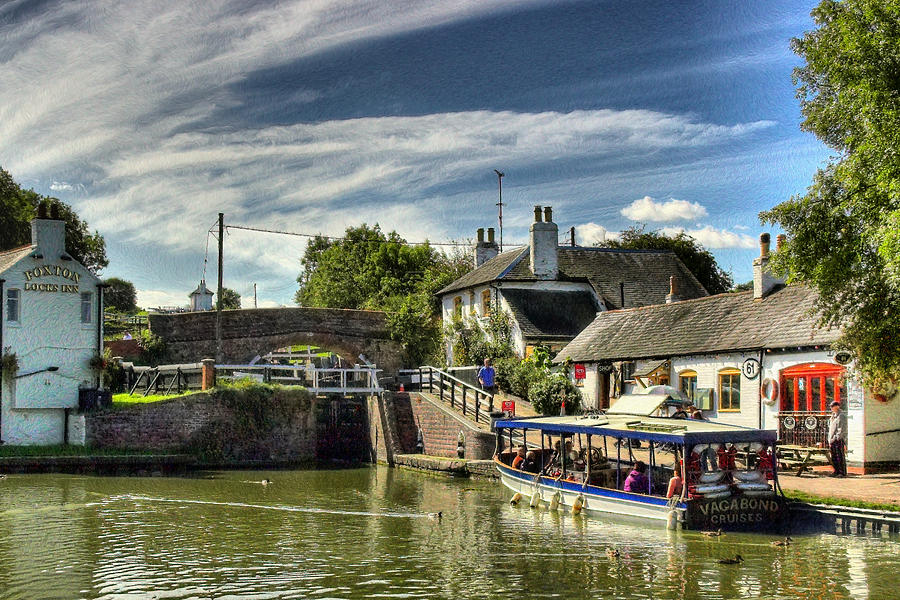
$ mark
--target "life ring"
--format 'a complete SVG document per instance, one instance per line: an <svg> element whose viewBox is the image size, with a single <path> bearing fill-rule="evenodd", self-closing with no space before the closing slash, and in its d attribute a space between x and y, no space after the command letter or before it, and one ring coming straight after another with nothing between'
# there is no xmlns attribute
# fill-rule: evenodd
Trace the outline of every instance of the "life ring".
<svg viewBox="0 0 900 600"><path fill-rule="evenodd" d="M783 425L786 430L794 430L796 423L794 416L785 416L782 422Z"/></svg>
<svg viewBox="0 0 900 600"><path fill-rule="evenodd" d="M766 378L762 384L762 395L765 402L770 405L775 403L778 397L779 385L776 379Z"/></svg>

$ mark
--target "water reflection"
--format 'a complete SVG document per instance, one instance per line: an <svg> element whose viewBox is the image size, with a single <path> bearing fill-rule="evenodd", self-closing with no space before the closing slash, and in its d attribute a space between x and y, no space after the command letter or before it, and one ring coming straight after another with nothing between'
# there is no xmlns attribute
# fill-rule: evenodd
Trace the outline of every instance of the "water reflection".
<svg viewBox="0 0 900 600"><path fill-rule="evenodd" d="M657 598L885 598L894 596L900 564L897 540L828 536L797 537L788 548L773 548L769 536L729 534L717 539L609 518L597 519L508 504L508 493L487 481L437 478L402 470L369 468L352 470L260 473L220 473L209 479L92 478L61 476L11 476L0 483L0 599L62 598L358 598L379 597L442 598L550 597ZM716 560L739 553L747 560L741 565L719 565ZM261 486L258 480L272 478L273 485ZM607 556L607 549L618 550L618 556Z"/></svg>

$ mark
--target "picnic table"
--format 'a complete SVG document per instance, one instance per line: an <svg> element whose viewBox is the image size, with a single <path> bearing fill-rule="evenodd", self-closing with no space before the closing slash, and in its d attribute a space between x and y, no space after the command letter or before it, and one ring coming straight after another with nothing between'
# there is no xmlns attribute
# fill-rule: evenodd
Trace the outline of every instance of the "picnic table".
<svg viewBox="0 0 900 600"><path fill-rule="evenodd" d="M796 475L799 477L805 471L816 465L827 465L831 464L830 448L825 447L790 445L781 445L777 447L777 458L780 468L785 470L793 467L797 467Z"/></svg>

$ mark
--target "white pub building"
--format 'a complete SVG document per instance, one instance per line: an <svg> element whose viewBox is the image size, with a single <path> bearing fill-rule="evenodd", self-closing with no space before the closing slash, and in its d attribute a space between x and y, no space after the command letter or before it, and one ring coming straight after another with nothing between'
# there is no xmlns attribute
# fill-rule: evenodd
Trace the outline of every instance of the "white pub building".
<svg viewBox="0 0 900 600"><path fill-rule="evenodd" d="M102 283L96 276L65 251L65 221L47 217L43 208L38 218L32 221L32 244L0 253L0 345L4 367L0 376L0 439L4 444L29 445L61 444L68 440L69 410L78 407L80 389L97 389L100 375L92 368L92 359L103 354Z"/></svg>

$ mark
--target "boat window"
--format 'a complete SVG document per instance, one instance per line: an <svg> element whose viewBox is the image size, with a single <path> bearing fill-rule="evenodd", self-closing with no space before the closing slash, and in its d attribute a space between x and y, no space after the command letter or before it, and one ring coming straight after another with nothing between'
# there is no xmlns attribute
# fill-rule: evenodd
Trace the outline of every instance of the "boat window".
<svg viewBox="0 0 900 600"><path fill-rule="evenodd" d="M719 372L719 410L727 412L730 411L740 411L740 390L741 372L737 369L726 369Z"/></svg>

